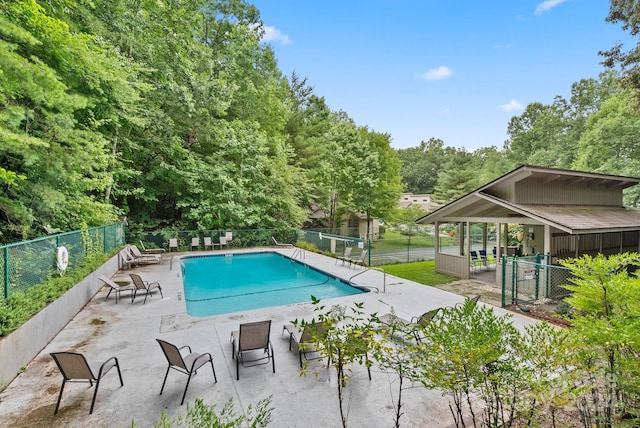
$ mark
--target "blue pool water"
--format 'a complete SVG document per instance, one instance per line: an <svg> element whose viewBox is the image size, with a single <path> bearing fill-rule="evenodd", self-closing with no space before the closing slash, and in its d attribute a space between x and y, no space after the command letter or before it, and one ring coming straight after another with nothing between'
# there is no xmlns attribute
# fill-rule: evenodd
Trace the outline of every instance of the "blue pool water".
<svg viewBox="0 0 640 428"><path fill-rule="evenodd" d="M232 254L203 256L190 256L181 258L185 300L188 314L194 316L208 316L259 308L312 301L311 295L322 299L359 294L365 291L279 254L271 252Z"/></svg>

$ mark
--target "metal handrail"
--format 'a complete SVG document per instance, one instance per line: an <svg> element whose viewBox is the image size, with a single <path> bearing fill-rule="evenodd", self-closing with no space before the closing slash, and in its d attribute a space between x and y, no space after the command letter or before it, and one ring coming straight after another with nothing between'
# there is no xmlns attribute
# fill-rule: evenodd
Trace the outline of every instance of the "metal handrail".
<svg viewBox="0 0 640 428"><path fill-rule="evenodd" d="M305 253L303 249L298 248L298 249L295 250L291 257L291 259L294 259L299 256L301 260L304 260L306 257Z"/></svg>
<svg viewBox="0 0 640 428"><path fill-rule="evenodd" d="M370 270L375 270L383 273L383 293L386 293L386 273L384 269L383 268L375 267L368 267L363 270L364 271L359 272L354 275L350 277L348 281L350 285L355 285L357 284L352 284L352 279ZM366 286L358 285L356 286L376 289L377 292L379 292L378 288L374 286Z"/></svg>

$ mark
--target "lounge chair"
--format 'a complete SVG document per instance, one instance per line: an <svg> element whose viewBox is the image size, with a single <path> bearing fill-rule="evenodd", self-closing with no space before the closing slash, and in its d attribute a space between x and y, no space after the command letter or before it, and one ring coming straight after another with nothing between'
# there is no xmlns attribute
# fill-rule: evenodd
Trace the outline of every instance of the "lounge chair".
<svg viewBox="0 0 640 428"><path fill-rule="evenodd" d="M91 386L95 383L95 388L89 413L92 414L99 386L101 380L108 372L112 368L116 366L121 386L123 386L123 382L118 361L116 357L112 357L102 363L97 363L90 365L82 354L70 352L55 352L50 354L56 363L63 376L63 381L55 409L54 414L58 413L59 408L63 392L66 382L89 382Z"/></svg>
<svg viewBox="0 0 640 428"><path fill-rule="evenodd" d="M116 304L118 303L118 300L122 291L126 291L133 292L133 286L129 284L130 285L120 285L109 278L108 278L102 274L99 278L105 285L109 287L109 290L105 298L105 302L111 293L111 292L115 292Z"/></svg>
<svg viewBox="0 0 640 428"><path fill-rule="evenodd" d="M143 264L153 264L160 263L161 259L161 255L149 254L142 254L140 250L134 245L127 245L124 250L128 252L138 265Z"/></svg>
<svg viewBox="0 0 640 428"><path fill-rule="evenodd" d="M272 240L276 246L281 247L289 247L289 248L293 247L293 244L285 243L281 243L277 241L275 237L272 236Z"/></svg>
<svg viewBox="0 0 640 428"><path fill-rule="evenodd" d="M135 287L132 297L132 302L134 301L138 291L145 291L145 298L143 304L146 304L147 296L148 298L149 293L157 289L158 289L161 295L161 298L163 298L162 289L160 285L157 281L150 283L148 281L144 281L138 274L133 274L133 273L129 275L132 279Z"/></svg>
<svg viewBox="0 0 640 428"><path fill-rule="evenodd" d="M335 264L337 264L337 261L342 260L342 262L343 266L345 262L350 260L351 253L352 251L352 247L345 247L344 251L342 256L338 256L337 255Z"/></svg>
<svg viewBox="0 0 640 428"><path fill-rule="evenodd" d="M203 240L203 249L206 250L208 246L209 247L213 250L214 249L216 248L214 247L220 245L218 244L213 242L211 237L204 237Z"/></svg>
<svg viewBox="0 0 640 428"><path fill-rule="evenodd" d="M232 356L236 361L236 366L237 380L239 380L239 370L240 362L245 367L261 364L267 364L271 359L273 373L275 373L275 362L272 345L270 341L270 334L271 320L240 324L239 330L231 332ZM246 365L244 363L253 363L264 360L266 362ZM258 356L254 355L259 352Z"/></svg>
<svg viewBox="0 0 640 428"><path fill-rule="evenodd" d="M177 251L179 251L178 243L178 239L176 238L170 238L169 241L168 247L170 253L172 249L175 249Z"/></svg>
<svg viewBox="0 0 640 428"><path fill-rule="evenodd" d="M283 332L286 331L289 335L289 351L292 351L292 344L295 343L298 351L300 366L302 369L303 365L302 359L303 355L306 361L323 357L320 355L313 358L308 358L307 354L319 352L313 347L313 339L314 335L321 334L324 330L323 324L314 323L310 323L302 327L292 324L286 324L283 328Z"/></svg>
<svg viewBox="0 0 640 428"><path fill-rule="evenodd" d="M163 382L160 393L161 396L170 370L172 369L188 375L188 378L180 404L183 404L192 375L200 368L207 363L211 364L212 370L214 377L215 383L217 383L217 379L212 359L212 355L209 353L199 354L192 351L190 346L183 346L179 348L172 344L160 339L156 339L160 346L168 362L168 367ZM183 356L181 352L184 349L188 349L188 354Z"/></svg>
<svg viewBox="0 0 640 428"><path fill-rule="evenodd" d="M119 254L119 263L121 267L126 268L130 268L139 265L137 261L130 252L125 250L126 249L122 249L118 254Z"/></svg>
<svg viewBox="0 0 640 428"><path fill-rule="evenodd" d="M356 265L365 265L367 261L366 256L367 258L368 250L363 250L360 254L358 258L350 258L348 259L350 267L352 264L354 267L354 269Z"/></svg>
<svg viewBox="0 0 640 428"><path fill-rule="evenodd" d="M200 248L200 238L197 237L193 237L191 241L191 250L193 250L194 246L198 251Z"/></svg>
<svg viewBox="0 0 640 428"><path fill-rule="evenodd" d="M412 333L415 338L417 343L421 343L421 342L424 337L422 334L422 329L428 325L433 320L440 310L442 308L437 308L424 313L418 317L413 317L411 320L414 326L412 330Z"/></svg>
<svg viewBox="0 0 640 428"><path fill-rule="evenodd" d="M424 337L421 333L421 329L425 327L428 323L432 321L437 314L442 308L437 308L426 312L419 316L410 318L412 320L406 320L392 313L386 314L379 317L380 321L388 326L395 327L399 327L399 330L409 333L416 341L418 343L420 343Z"/></svg>
<svg viewBox="0 0 640 428"><path fill-rule="evenodd" d="M228 245L228 242L226 237L222 236L220 237L219 238L219 245L222 250L223 245L225 247L229 246Z"/></svg>
<svg viewBox="0 0 640 428"><path fill-rule="evenodd" d="M140 251L144 254L161 254L165 252L165 248L146 248L142 240L140 240L141 249Z"/></svg>

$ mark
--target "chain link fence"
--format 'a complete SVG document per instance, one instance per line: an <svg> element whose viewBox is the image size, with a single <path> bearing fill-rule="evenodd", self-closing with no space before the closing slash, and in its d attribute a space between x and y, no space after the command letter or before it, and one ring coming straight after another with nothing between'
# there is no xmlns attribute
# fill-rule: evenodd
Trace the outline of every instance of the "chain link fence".
<svg viewBox="0 0 640 428"><path fill-rule="evenodd" d="M343 254L346 247L352 247L351 258L357 258L363 250L367 250L367 264L371 266L429 260L434 260L434 235L424 234L406 235L399 238L384 238L369 240L353 236L335 234L322 230L306 230L300 232L301 239L314 245L322 252L338 255Z"/></svg>
<svg viewBox="0 0 640 428"><path fill-rule="evenodd" d="M3 277L3 285L0 300L6 299L13 293L27 290L46 281L48 277L56 271L56 248L63 246L68 250L69 270L80 264L89 253L101 252L105 254L124 245L125 238L124 223L120 222L109 225L58 234L32 240L0 246L0 267Z"/></svg>
<svg viewBox="0 0 640 428"><path fill-rule="evenodd" d="M351 257L359 257L362 250L367 250L367 263L372 266L386 264L410 262L434 259L434 239L432 235L425 234L417 235L407 235L399 238L367 240L357 236L358 228L353 228L346 231L337 229L308 229L304 230L292 229L288 230L256 229L241 230L231 229L205 230L189 230L179 231L173 230L145 231L128 231L127 238L129 243L148 248L163 248L168 252L169 239L178 239L178 251L190 251L192 238L200 238L201 245L205 237L211 237L213 243L217 243L220 237L227 237L227 248L242 248L274 245L274 238L279 243L294 244L303 242L312 245L320 252L331 255L342 255L346 247L353 247Z"/></svg>
<svg viewBox="0 0 640 428"><path fill-rule="evenodd" d="M571 294L562 286L569 283L573 273L569 268L550 264L550 255L538 255L528 257L503 257L501 262L502 268L502 306L513 304L517 305L536 301L547 298L558 302Z"/></svg>

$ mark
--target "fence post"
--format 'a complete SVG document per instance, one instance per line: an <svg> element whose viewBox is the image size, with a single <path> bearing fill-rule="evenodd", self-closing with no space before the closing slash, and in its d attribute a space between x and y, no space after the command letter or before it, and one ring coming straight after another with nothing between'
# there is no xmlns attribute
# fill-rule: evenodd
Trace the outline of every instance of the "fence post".
<svg viewBox="0 0 640 428"><path fill-rule="evenodd" d="M535 276L535 300L539 300L539 275L540 267L541 257L540 253L536 253L536 257Z"/></svg>
<svg viewBox="0 0 640 428"><path fill-rule="evenodd" d="M517 303L517 294L518 288L517 284L518 276L518 268L516 256L514 255L511 260L512 260L512 283L511 281L512 289L512 294L511 292L512 299L511 304L513 304Z"/></svg>
<svg viewBox="0 0 640 428"><path fill-rule="evenodd" d="M506 277L506 257L502 254L500 262L501 266L502 287L502 307L507 306L505 305Z"/></svg>
<svg viewBox="0 0 640 428"><path fill-rule="evenodd" d="M5 247L5 277L4 291L5 299L9 297L9 256L8 247Z"/></svg>
<svg viewBox="0 0 640 428"><path fill-rule="evenodd" d="M548 297L550 293L551 267L550 260L551 262L551 256L549 251L545 256L545 263L547 267L546 270L545 280L546 296Z"/></svg>

